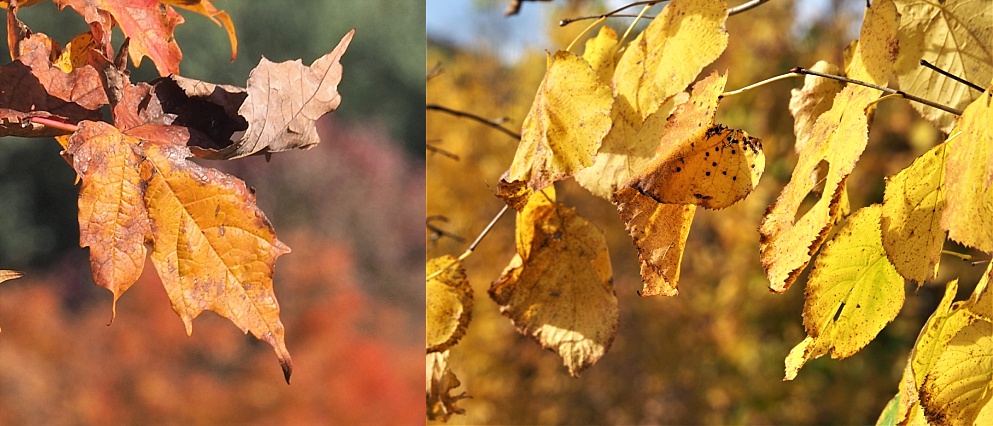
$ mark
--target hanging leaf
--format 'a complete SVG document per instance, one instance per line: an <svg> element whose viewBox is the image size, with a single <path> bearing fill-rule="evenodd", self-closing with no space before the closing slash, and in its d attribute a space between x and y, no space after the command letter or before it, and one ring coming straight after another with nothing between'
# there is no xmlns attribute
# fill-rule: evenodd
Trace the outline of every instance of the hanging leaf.
<svg viewBox="0 0 993 426"><path fill-rule="evenodd" d="M465 333L471 318L473 303L473 292L460 261L454 257L446 255L427 261L426 272L429 277L443 268L448 267L444 272L437 276L428 280L426 284L426 308L425 312L426 326L426 337L427 353L445 351L457 343Z"/></svg>
<svg viewBox="0 0 993 426"><path fill-rule="evenodd" d="M947 205L941 218L941 225L949 231L949 238L962 244L988 253L993 251L993 129L990 125L993 121L993 94L988 90L965 109L958 125L948 139L955 138L948 149L946 180L947 184Z"/></svg>

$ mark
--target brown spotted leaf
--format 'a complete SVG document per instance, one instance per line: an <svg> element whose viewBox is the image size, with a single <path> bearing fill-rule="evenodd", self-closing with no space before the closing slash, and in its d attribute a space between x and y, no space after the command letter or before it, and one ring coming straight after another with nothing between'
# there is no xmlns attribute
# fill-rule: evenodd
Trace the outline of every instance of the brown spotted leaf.
<svg viewBox="0 0 993 426"><path fill-rule="evenodd" d="M673 296L678 294L677 288L681 262L690 228L697 205L662 204L630 187L626 187L614 193L614 202L639 254L644 289L639 294L643 297L658 295Z"/></svg>

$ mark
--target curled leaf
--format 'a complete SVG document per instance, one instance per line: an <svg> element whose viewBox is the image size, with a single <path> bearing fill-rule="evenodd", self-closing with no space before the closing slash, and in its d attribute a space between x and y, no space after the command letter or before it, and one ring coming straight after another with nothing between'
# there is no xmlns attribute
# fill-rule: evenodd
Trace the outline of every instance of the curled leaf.
<svg viewBox="0 0 993 426"><path fill-rule="evenodd" d="M464 335L470 321L473 305L473 292L460 261L453 257L446 255L427 261L426 272L429 277L443 268L448 268L439 275L428 280L426 284L426 343L428 352L445 351L456 343Z"/></svg>
<svg viewBox="0 0 993 426"><path fill-rule="evenodd" d="M497 194L516 210L522 210L532 191L538 191L547 187L556 181L564 179L593 164L593 158L611 125L610 112L612 99L609 88L599 80L588 62L580 57L564 50L548 55L548 67L531 109L524 121L521 141L510 169L502 175ZM522 188L521 183L526 183L528 188Z"/></svg>
<svg viewBox="0 0 993 426"><path fill-rule="evenodd" d="M587 368L598 361L608 350L616 333L619 313L612 281L612 272L605 239L602 232L571 209L553 201L554 194L550 188L533 195L517 219L517 253L497 281L492 284L489 293L504 315L510 318L520 333L533 339L543 347L558 353L571 375L577 377Z"/></svg>
<svg viewBox="0 0 993 426"><path fill-rule="evenodd" d="M639 294L643 297L658 295L673 296L678 294L678 281L683 253L696 208L694 205L661 204L631 187L618 190L613 197L621 218L639 253L640 269L643 281L643 289Z"/></svg>
<svg viewBox="0 0 993 426"><path fill-rule="evenodd" d="M470 397L464 392L457 395L450 395L453 390L462 384L448 366L449 350L444 351L428 353L426 359L426 382L427 416L429 420L447 421L453 414L464 414L465 410L457 406L458 401Z"/></svg>

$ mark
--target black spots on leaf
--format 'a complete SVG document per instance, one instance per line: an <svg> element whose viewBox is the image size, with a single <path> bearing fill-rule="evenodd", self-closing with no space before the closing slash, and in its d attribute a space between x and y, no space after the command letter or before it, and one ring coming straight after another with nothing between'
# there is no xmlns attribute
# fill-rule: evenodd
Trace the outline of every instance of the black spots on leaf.
<svg viewBox="0 0 993 426"><path fill-rule="evenodd" d="M710 176L711 174L710 170L709 172L708 170L705 174L707 175L705 176Z"/></svg>

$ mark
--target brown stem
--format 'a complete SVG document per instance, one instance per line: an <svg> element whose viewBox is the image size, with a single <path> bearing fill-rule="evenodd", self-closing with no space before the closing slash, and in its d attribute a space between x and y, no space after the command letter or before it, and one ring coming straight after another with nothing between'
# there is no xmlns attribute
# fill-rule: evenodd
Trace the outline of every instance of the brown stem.
<svg viewBox="0 0 993 426"><path fill-rule="evenodd" d="M882 91L885 93L897 95L906 99L924 104L950 113L959 116L963 115L961 110L945 106L923 98L908 94L902 91L889 88L845 77L822 73L798 67L794 67L789 71L794 73L801 74L813 75L825 78L829 78L848 83L856 84Z"/></svg>
<svg viewBox="0 0 993 426"><path fill-rule="evenodd" d="M58 129L70 132L75 132L78 130L78 126L73 124L58 121L42 117L31 117L30 120L33 123L41 125L47 127Z"/></svg>
<svg viewBox="0 0 993 426"><path fill-rule="evenodd" d="M462 118L467 118L478 122L501 131L509 136L519 140L521 139L521 135L517 133L505 128L495 121L497 120L490 120L477 115L461 111L451 109L440 105L428 104L426 106L426 110L430 110L442 112Z"/></svg>
<svg viewBox="0 0 993 426"><path fill-rule="evenodd" d="M932 70L952 79L980 92L986 91L981 87L958 76L952 74L944 70L939 68L925 60L921 58L920 65L924 66Z"/></svg>

